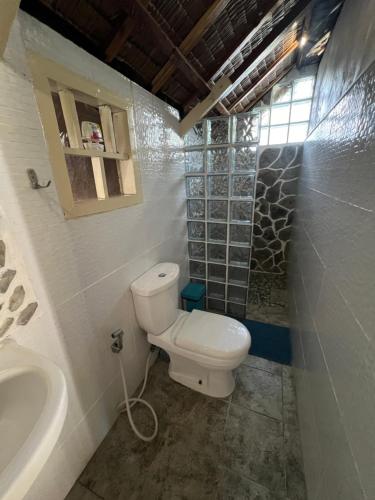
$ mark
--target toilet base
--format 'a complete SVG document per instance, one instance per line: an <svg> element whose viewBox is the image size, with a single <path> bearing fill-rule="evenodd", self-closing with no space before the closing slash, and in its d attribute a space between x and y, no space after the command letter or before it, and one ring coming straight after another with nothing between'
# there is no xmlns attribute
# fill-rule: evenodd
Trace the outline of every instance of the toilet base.
<svg viewBox="0 0 375 500"><path fill-rule="evenodd" d="M233 374L231 370L217 370L204 367L193 361L175 354L169 353L170 358L169 375L173 380L194 390L212 397L221 398L227 397L233 392L235 385Z"/></svg>

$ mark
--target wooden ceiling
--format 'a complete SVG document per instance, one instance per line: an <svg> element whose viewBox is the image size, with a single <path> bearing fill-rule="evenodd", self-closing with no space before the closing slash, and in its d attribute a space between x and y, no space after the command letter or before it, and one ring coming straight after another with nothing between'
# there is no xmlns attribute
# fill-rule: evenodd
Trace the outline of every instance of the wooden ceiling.
<svg viewBox="0 0 375 500"><path fill-rule="evenodd" d="M21 8L48 25L86 50L176 107L184 116L200 102L210 100L214 89L216 104L207 110L212 114L229 114L250 110L267 91L293 67L318 62L329 39L329 34L337 19L343 0L64 0L22 0ZM227 83L222 91L216 85L224 76Z"/></svg>

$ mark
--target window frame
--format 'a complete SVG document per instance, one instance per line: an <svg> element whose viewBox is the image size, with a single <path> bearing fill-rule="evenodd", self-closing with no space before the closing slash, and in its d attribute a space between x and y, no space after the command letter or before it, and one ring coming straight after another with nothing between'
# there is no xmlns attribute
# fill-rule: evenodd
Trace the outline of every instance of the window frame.
<svg viewBox="0 0 375 500"><path fill-rule="evenodd" d="M28 51L27 55L33 81L34 91L40 115L58 196L65 218L67 219L96 214L130 206L141 203L143 199L141 180L138 161L134 153L136 149L134 127L133 104L131 100L119 96L105 88L69 70L63 66L34 52ZM123 146L127 152L115 153L64 147L62 143L52 96L53 90L50 81L57 82L61 88L87 96L95 105L108 106L115 112L125 112L123 126L126 133L122 138ZM103 167L104 158L115 159L124 171L131 169L133 189L134 193L83 200L75 201L65 158L66 154L89 157L93 159ZM101 122L102 131L104 135L104 128Z"/></svg>
<svg viewBox="0 0 375 500"><path fill-rule="evenodd" d="M281 144L300 144L305 141L297 141L289 142L290 126L293 125L307 125L307 129L308 129L310 121L313 94L310 98L294 99L294 86L296 82L308 79L314 79L313 88L314 88L316 78L313 75L305 77L297 78L291 82L292 84L291 95L290 99L284 102L274 103L273 100L273 93L272 91L270 105L265 106L261 106L254 108L254 111L258 111L260 115L259 137L261 138L262 130L267 129L267 142L263 143L259 142L259 146L277 146ZM295 121L291 121L292 105L296 103L300 103L303 102L310 102L309 120ZM272 114L272 109L278 107L286 106L289 105L289 118L287 122L271 125ZM277 143L270 143L270 131L272 127L279 127L282 126L288 126L287 135L287 142ZM268 120L268 125L262 126L262 111L268 111L269 115ZM278 85L273 88L275 88L282 85Z"/></svg>

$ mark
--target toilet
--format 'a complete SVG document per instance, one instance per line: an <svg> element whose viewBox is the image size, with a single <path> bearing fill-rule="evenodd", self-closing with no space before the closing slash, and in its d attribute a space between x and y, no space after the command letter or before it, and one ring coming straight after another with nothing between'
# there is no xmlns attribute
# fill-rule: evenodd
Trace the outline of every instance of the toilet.
<svg viewBox="0 0 375 500"><path fill-rule="evenodd" d="M178 309L178 289L179 267L176 263L160 263L149 270L133 282L131 286L138 323L146 331L149 343L165 350L170 356L169 376L174 380L192 389L213 397L223 398L231 394L235 386L233 370L239 366L248 353L251 342L250 334L246 327L234 319L221 315L198 310L194 310L190 313Z"/></svg>

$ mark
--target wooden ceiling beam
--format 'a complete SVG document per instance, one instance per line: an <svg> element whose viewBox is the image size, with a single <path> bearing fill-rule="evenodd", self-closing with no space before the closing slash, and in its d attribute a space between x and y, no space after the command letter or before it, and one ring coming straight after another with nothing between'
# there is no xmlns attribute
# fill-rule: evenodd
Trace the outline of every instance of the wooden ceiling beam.
<svg viewBox="0 0 375 500"><path fill-rule="evenodd" d="M261 85L263 84L265 80L269 77L271 73L277 71L283 64L290 55L297 49L298 45L298 41L295 40L290 46L282 55L279 59L274 62L261 77L257 79L251 87L251 88L244 92L231 106L228 110L231 114L237 106Z"/></svg>
<svg viewBox="0 0 375 500"><path fill-rule="evenodd" d="M178 47L185 56L189 54L202 38L207 29L213 24L227 5L230 0L215 0L194 26ZM154 78L152 84L152 92L155 94L166 84L173 75L176 68L172 61L168 61L161 69Z"/></svg>
<svg viewBox="0 0 375 500"><path fill-rule="evenodd" d="M205 92L210 91L212 89L181 51L168 36L151 13L144 4L144 0L133 0L133 4L138 12L138 13L147 24L157 43L160 50L169 58L172 56L172 61L180 60L178 61L179 67L188 79L190 81L194 84L198 81L199 88L205 87ZM220 113L229 115L229 113L224 106L225 105L220 104L216 107Z"/></svg>
<svg viewBox="0 0 375 500"><path fill-rule="evenodd" d="M215 98L215 102L219 101L235 89L238 85L276 46L280 41L284 32L295 22L301 17L312 0L300 0L278 24L274 28L250 54L225 82L231 82L226 86L220 85L221 93L218 98L217 87L219 82L224 82L222 77L218 83L214 86L210 94L206 99L206 103L210 101L210 95ZM194 107L180 123L180 129L181 135L185 134L193 124L190 116L195 116ZM213 105L205 111L207 113L212 109Z"/></svg>
<svg viewBox="0 0 375 500"><path fill-rule="evenodd" d="M135 18L133 15L129 14L127 18L123 22L120 27L115 33L112 39L108 45L105 51L105 61L108 63L112 62L115 57L117 56L128 39L131 35L135 28L137 23ZM143 0L143 3L146 7L150 2L150 0Z"/></svg>
<svg viewBox="0 0 375 500"><path fill-rule="evenodd" d="M273 87L275 85L287 75L295 66L295 64L293 64L283 70L265 89L263 89L262 93L249 103L244 110L244 112L248 112L249 111L267 94Z"/></svg>
<svg viewBox="0 0 375 500"><path fill-rule="evenodd" d="M198 72L196 71L194 67L192 68L186 65L184 61L174 52L170 58L170 61L172 61L176 68L180 69L189 79L193 84L197 88L201 90L201 95L206 96L207 94L207 90L211 92L211 88ZM216 108L221 114L229 116L229 112L226 107L222 103L218 102L215 106Z"/></svg>
<svg viewBox="0 0 375 500"><path fill-rule="evenodd" d="M134 17L128 16L122 24L118 31L114 35L111 41L105 50L105 61L108 63L112 62L115 57L116 57L123 47L128 39L131 35L136 25L136 21Z"/></svg>
<svg viewBox="0 0 375 500"><path fill-rule="evenodd" d="M197 104L194 108L180 123L180 135L182 136L199 121L217 104L221 97L224 91L231 85L231 81L228 77L224 75L215 85L209 95L202 101Z"/></svg>

